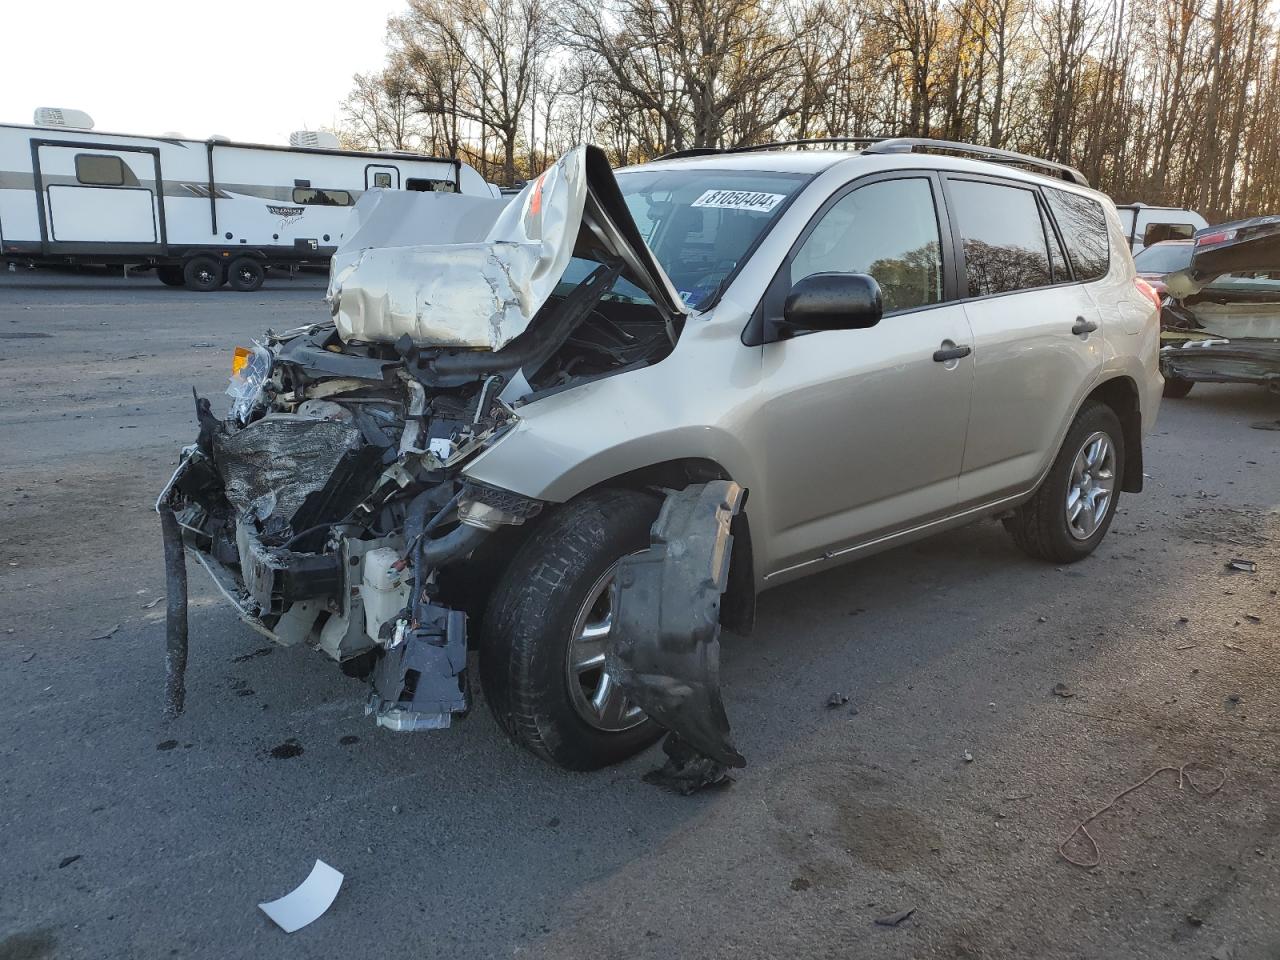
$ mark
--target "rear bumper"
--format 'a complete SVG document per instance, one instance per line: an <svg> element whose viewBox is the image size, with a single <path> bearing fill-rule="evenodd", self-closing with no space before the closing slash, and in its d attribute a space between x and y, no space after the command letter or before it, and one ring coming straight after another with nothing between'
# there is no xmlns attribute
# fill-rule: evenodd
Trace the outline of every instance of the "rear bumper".
<svg viewBox="0 0 1280 960"><path fill-rule="evenodd" d="M1280 340L1213 339L1198 341L1189 341L1181 346L1166 345L1160 352L1161 370L1164 377L1197 382L1248 383L1266 386L1280 392Z"/></svg>

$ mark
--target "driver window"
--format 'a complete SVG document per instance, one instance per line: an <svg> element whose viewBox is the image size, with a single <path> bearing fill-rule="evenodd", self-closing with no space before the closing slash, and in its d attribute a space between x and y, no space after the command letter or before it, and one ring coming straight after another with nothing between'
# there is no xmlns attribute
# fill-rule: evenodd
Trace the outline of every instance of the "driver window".
<svg viewBox="0 0 1280 960"><path fill-rule="evenodd" d="M926 178L907 178L877 182L854 190L832 205L791 261L791 283L820 272L866 273L875 278L882 288L885 315L936 303L942 300L942 272L939 231L931 185Z"/></svg>

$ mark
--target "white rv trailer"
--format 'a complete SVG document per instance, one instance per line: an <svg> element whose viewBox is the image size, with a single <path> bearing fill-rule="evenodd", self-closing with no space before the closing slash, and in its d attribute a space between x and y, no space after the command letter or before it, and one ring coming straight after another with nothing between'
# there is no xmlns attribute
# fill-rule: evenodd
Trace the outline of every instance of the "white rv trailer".
<svg viewBox="0 0 1280 960"><path fill-rule="evenodd" d="M0 124L0 260L39 264L128 264L155 269L162 283L210 291L225 283L242 292L259 288L266 268L327 261L352 225L351 207L367 189L445 191L496 197L498 191L462 161L408 153L371 153L312 146L277 146L231 142L220 136L201 141L174 136L149 137L96 132L86 114L42 108L36 112L37 126ZM292 136L293 144L317 142L314 133Z"/></svg>

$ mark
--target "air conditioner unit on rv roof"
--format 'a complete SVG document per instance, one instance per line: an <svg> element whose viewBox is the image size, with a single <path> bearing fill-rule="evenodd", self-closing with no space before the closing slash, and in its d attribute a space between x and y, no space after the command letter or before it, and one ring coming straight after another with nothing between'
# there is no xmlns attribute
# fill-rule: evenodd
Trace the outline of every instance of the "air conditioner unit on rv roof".
<svg viewBox="0 0 1280 960"><path fill-rule="evenodd" d="M328 131L319 131L304 130L291 133L289 139L289 146L297 148L311 148L336 149L340 146L337 136Z"/></svg>
<svg viewBox="0 0 1280 960"><path fill-rule="evenodd" d="M49 107L40 107L34 111L34 124L41 126L55 126L89 130L94 128L94 122L90 115L83 111L78 110Z"/></svg>

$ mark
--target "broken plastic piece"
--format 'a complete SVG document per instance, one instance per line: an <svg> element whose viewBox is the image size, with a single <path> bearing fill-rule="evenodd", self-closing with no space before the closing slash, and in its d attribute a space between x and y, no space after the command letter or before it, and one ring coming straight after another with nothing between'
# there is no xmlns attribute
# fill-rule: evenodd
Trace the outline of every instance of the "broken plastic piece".
<svg viewBox="0 0 1280 960"><path fill-rule="evenodd" d="M466 665L465 613L430 604L423 604L418 607L419 627L404 632L404 638L381 656L372 674L373 691L365 714L372 714L379 726L399 732L449 728L453 714L466 712L469 704L464 676Z"/></svg>
<svg viewBox="0 0 1280 960"><path fill-rule="evenodd" d="M725 786L733 782L725 765L703 754L686 743L674 732L670 732L662 744L667 759L662 767L648 772L641 778L647 783L663 787L684 796L712 787Z"/></svg>
<svg viewBox="0 0 1280 960"><path fill-rule="evenodd" d="M606 654L607 669L632 700L660 725L674 732L691 748L728 767L743 767L746 762L733 746L719 688L720 598L727 585L733 538L729 528L746 495L742 487L731 480L718 480L669 493L651 530L651 548L624 558L619 564L616 618Z"/></svg>
<svg viewBox="0 0 1280 960"><path fill-rule="evenodd" d="M258 904L259 908L287 933L292 933L319 918L332 904L338 893L344 878L343 874L320 860L316 861L308 877L295 889L279 899Z"/></svg>
<svg viewBox="0 0 1280 960"><path fill-rule="evenodd" d="M914 907L889 915L876 918L873 922L878 925L885 926L896 927L910 917L915 913L915 908Z"/></svg>
<svg viewBox="0 0 1280 960"><path fill-rule="evenodd" d="M1257 571L1257 563L1251 560L1238 558L1233 558L1226 563L1226 567L1229 569L1252 573Z"/></svg>

